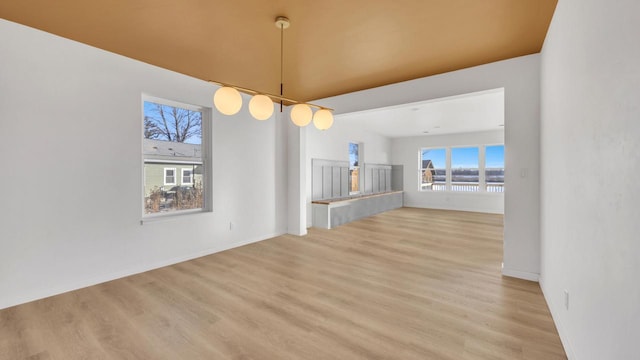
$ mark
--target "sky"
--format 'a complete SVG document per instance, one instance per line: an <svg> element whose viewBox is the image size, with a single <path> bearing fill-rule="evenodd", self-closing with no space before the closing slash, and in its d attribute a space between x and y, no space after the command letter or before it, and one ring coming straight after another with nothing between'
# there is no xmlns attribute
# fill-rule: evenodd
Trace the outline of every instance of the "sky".
<svg viewBox="0 0 640 360"><path fill-rule="evenodd" d="M479 151L478 147L473 147L457 148L451 148L451 168L477 168L478 166ZM496 145L494 146L486 146L486 153L485 168L504 168L504 145ZM422 153L422 159L424 160L431 159L435 168L446 168L446 149L442 148L436 149L425 149Z"/></svg>
<svg viewBox="0 0 640 360"><path fill-rule="evenodd" d="M446 149L442 148L437 149L426 149L422 150L422 160L431 160L435 168L446 168Z"/></svg>
<svg viewBox="0 0 640 360"><path fill-rule="evenodd" d="M151 102L145 101L144 102L144 114L145 116L149 116L152 114L152 110L155 104Z"/></svg>
<svg viewBox="0 0 640 360"><path fill-rule="evenodd" d="M464 148L451 148L451 168L478 168L479 166L478 162L479 156L479 151L478 147L468 147Z"/></svg>
<svg viewBox="0 0 640 360"><path fill-rule="evenodd" d="M359 161L359 145L356 143L349 143L349 163L350 167L351 167L355 166L360 164L359 163L357 164L355 163Z"/></svg>
<svg viewBox="0 0 640 360"><path fill-rule="evenodd" d="M157 113L154 109L157 104L152 102L146 101L144 101L144 117L150 116L148 117L154 118L158 117ZM185 141L185 143L194 144L201 144L201 136L192 136ZM159 104L164 107L171 108L171 106L167 105Z"/></svg>
<svg viewBox="0 0 640 360"><path fill-rule="evenodd" d="M494 146L486 146L486 153L485 168L504 168L504 145L498 145Z"/></svg>

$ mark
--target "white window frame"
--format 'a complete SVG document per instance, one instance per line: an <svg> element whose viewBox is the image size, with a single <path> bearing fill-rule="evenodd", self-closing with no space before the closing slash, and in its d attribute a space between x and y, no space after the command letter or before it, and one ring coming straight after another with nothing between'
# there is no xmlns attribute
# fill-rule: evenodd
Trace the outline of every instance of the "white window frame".
<svg viewBox="0 0 640 360"><path fill-rule="evenodd" d="M488 191L489 184L486 180L486 170L487 172L486 163L486 148L489 147L502 146L503 152L507 151L504 143L497 143L495 144L486 144L482 146L482 150L481 159L483 167L483 171L482 171L481 175L483 179L484 186L483 187L485 192L492 193L504 193L504 179L503 179L501 191ZM505 162L504 166L503 171L506 171L506 152L503 158L503 162Z"/></svg>
<svg viewBox="0 0 640 360"><path fill-rule="evenodd" d="M362 169L361 163L361 151L362 147L360 142L350 141L348 144L348 153L350 157L350 150L351 144L356 144L358 151L358 160L357 158L358 165L353 167L353 169L358 168L358 175L357 179L358 187L358 191L351 191L351 183L352 185L351 176L351 170L352 168L350 158L349 159L349 178L348 182L349 186L349 195L356 195L362 193L362 185L361 181L362 175L360 170Z"/></svg>
<svg viewBox="0 0 640 360"><path fill-rule="evenodd" d="M193 168L181 168L181 185L193 185L194 176L193 172ZM190 181L191 182L184 182L185 174L184 176L185 171L189 171L190 173L190 177L189 175Z"/></svg>
<svg viewBox="0 0 640 360"><path fill-rule="evenodd" d="M418 192L443 192L443 190L422 189L422 154L423 150L445 149L446 155L446 187L444 191L449 192L453 192L461 194L466 193L471 193L473 194L482 193L494 195L501 195L505 193L502 191L497 191L495 192L487 191L486 172L486 147L495 146L504 146L504 143L489 143L485 144L465 145L438 146L432 147L420 147L418 154ZM452 149L457 148L473 148L478 147L478 168L479 178L477 191L462 191L452 190Z"/></svg>
<svg viewBox="0 0 640 360"><path fill-rule="evenodd" d="M461 193L474 193L483 192L482 188L486 188L486 184L484 187L481 177L481 169L484 173L484 169L481 165L481 159L484 152L484 145L457 145L447 147L449 153L448 172L448 185L447 189L452 192ZM477 165L478 163L478 176L477 190L453 190L454 185L453 182L453 149L468 149L470 148L477 148L478 152ZM463 187L465 185L455 185ZM474 186L474 183L471 183L471 186ZM474 168L467 168L470 169L476 169Z"/></svg>
<svg viewBox="0 0 640 360"><path fill-rule="evenodd" d="M202 171L200 174L201 179L198 183L202 183L204 194L203 204L202 208L188 209L158 213L145 213L145 163L144 154L141 150L142 179L144 179L140 185L142 189L141 208L141 214L142 218L139 224L151 223L163 218L179 216L198 213L213 212L213 171L212 150L213 146L212 141L212 107L193 105L156 97L142 93L140 105L144 110L144 103L149 102L176 107L199 112L202 114L201 132L201 161ZM166 172L163 173L163 183L168 186L173 186L177 185L177 178L178 174L176 170L175 175L176 183L172 184L166 184ZM141 119L140 124L141 134L144 134L144 111L141 111ZM192 185L195 180L195 175L192 170ZM149 161L146 163L152 163L155 161Z"/></svg>
<svg viewBox="0 0 640 360"><path fill-rule="evenodd" d="M177 169L175 168L170 168L167 167L163 168L163 182L165 186L177 185ZM167 182L167 170L173 170L173 175L174 181L170 183L171 182Z"/></svg>
<svg viewBox="0 0 640 360"><path fill-rule="evenodd" d="M438 146L434 147L426 147L420 148L418 155L419 166L418 169L418 190L422 192L439 192L448 191L450 188L450 152L450 148L446 146ZM423 165L422 155L424 150L439 150L444 148L445 152L445 162L446 162L444 170L445 170L445 190L422 189L422 171L424 170ZM435 168L434 166L434 171L442 168Z"/></svg>

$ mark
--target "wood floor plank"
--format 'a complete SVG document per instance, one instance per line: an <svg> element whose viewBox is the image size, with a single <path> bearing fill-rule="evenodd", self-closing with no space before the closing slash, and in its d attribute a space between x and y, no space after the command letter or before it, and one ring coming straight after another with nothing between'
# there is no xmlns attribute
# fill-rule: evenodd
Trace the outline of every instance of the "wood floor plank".
<svg viewBox="0 0 640 360"><path fill-rule="evenodd" d="M370 359L567 359L538 283L501 276L503 219L501 215L408 208L402 208L350 223L331 230L313 229L304 237L285 235L257 243L0 311L0 359Z"/></svg>

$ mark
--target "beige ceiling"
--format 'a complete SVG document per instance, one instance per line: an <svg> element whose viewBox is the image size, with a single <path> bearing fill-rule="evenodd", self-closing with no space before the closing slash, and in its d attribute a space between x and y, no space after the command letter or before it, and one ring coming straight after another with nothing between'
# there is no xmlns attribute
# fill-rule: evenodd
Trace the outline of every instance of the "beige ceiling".
<svg viewBox="0 0 640 360"><path fill-rule="evenodd" d="M307 101L436 74L505 59L540 52L557 0L223 0L7 0L0 2L0 17L204 80L211 79L271 93L279 93L280 73L280 30L274 26L275 17L281 14L290 18L292 26L284 32L284 95L298 100Z"/></svg>

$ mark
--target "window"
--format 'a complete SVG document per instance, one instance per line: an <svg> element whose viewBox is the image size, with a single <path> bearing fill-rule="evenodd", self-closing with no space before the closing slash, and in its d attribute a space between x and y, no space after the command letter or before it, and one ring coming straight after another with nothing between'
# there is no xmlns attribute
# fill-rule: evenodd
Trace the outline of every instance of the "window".
<svg viewBox="0 0 640 360"><path fill-rule="evenodd" d="M446 159L446 148L437 148L435 149L422 149L420 159L420 175L421 179L420 184L420 189L425 190L442 191L446 190L446 176L447 172Z"/></svg>
<svg viewBox="0 0 640 360"><path fill-rule="evenodd" d="M211 167L210 158L207 154L206 132L208 122L202 121L211 114L209 109L202 108L161 99L146 97L143 103L143 122L144 210L144 215L164 214L190 210L205 210L210 208L205 201L208 195L207 180Z"/></svg>
<svg viewBox="0 0 640 360"><path fill-rule="evenodd" d="M359 157L359 143L349 143L349 194L356 194L360 192L360 186Z"/></svg>
<svg viewBox="0 0 640 360"><path fill-rule="evenodd" d="M176 173L176 169L174 168L164 168L164 185L176 185L176 179L175 175Z"/></svg>
<svg viewBox="0 0 640 360"><path fill-rule="evenodd" d="M495 145L491 146L486 146L485 155L485 168L486 190L488 192L504 192L504 145Z"/></svg>
<svg viewBox="0 0 640 360"><path fill-rule="evenodd" d="M183 168L182 170L181 168L182 175L182 179L181 184L184 185L192 185L193 183L193 176L192 178L193 172L191 168Z"/></svg>
<svg viewBox="0 0 640 360"><path fill-rule="evenodd" d="M451 191L479 191L479 147L463 147L459 148L451 148Z"/></svg>
<svg viewBox="0 0 640 360"><path fill-rule="evenodd" d="M483 145L479 146L470 146L435 148L424 148L420 150L420 191L443 191L447 190L461 192L485 192L500 193L504 192L504 145Z"/></svg>

